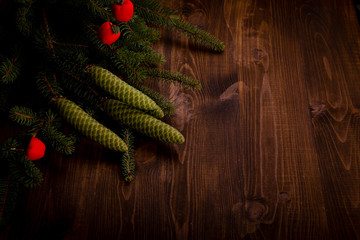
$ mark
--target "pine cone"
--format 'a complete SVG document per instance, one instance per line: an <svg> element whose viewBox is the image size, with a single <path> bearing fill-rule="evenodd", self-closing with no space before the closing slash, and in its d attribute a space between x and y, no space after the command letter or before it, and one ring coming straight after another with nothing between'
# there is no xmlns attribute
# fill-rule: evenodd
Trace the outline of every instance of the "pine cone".
<svg viewBox="0 0 360 240"><path fill-rule="evenodd" d="M121 122L122 124L126 125L143 134L148 136L165 142L172 143L183 143L185 140L182 134L178 130L154 117L143 112L139 110L126 105L117 100L109 99L103 105L105 111L114 119Z"/></svg>
<svg viewBox="0 0 360 240"><path fill-rule="evenodd" d="M149 97L140 91L131 86L109 71L103 68L96 66L89 66L88 71L93 79L97 85L108 93L122 102L139 109L152 112L155 116L160 118L164 116L164 114L160 107Z"/></svg>
<svg viewBox="0 0 360 240"><path fill-rule="evenodd" d="M94 141L98 143L107 148L117 151L127 151L127 146L123 140L113 132L93 118L87 113L73 102L64 98L58 98L54 100L58 103L56 105L58 108L62 117L70 124L80 132Z"/></svg>

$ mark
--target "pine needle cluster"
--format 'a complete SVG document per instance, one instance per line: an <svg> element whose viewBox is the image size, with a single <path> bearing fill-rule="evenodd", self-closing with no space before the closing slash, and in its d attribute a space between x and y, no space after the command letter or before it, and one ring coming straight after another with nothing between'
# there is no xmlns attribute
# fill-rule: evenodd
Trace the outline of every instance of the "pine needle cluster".
<svg viewBox="0 0 360 240"><path fill-rule="evenodd" d="M1 17L0 36L0 40L7 48L0 51L0 114L6 113L12 121L25 129L23 133L12 137L0 145L0 223L6 222L16 199L16 193L20 186L31 187L38 186L43 178L40 170L27 157L25 153L30 138L35 136L43 141L48 149L52 149L66 155L73 154L79 134L84 135L104 147L121 153L121 172L126 182L133 181L135 174L134 139L133 130L161 141L176 143L182 143L185 139L179 131L159 119L174 112L174 105L165 97L153 89L146 87L143 81L150 79L194 90L201 89L200 82L188 76L162 69L166 59L152 48L153 43L161 38L159 27L168 29L191 39L195 44L217 52L224 51L224 44L211 34L187 22L174 10L164 6L161 0L133 0L134 14L128 22L119 22L113 16L111 8L115 0L51 0L14 0L10 8ZM121 37L111 45L105 44L98 38L98 29L105 22L111 22L119 28ZM112 121L101 121L109 117L119 122L114 131L108 125Z"/></svg>

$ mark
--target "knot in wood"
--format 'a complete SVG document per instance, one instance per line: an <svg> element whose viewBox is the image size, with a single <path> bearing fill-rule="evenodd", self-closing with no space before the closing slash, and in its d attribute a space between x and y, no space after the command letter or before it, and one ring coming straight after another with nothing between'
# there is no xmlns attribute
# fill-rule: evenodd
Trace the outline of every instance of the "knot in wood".
<svg viewBox="0 0 360 240"><path fill-rule="evenodd" d="M311 112L311 117L314 118L322 114L326 111L326 106L321 102L314 102L310 104L309 108Z"/></svg>
<svg viewBox="0 0 360 240"><path fill-rule="evenodd" d="M290 195L286 192L280 192L280 200L285 201L290 201L289 196Z"/></svg>
<svg viewBox="0 0 360 240"><path fill-rule="evenodd" d="M246 217L250 222L260 222L266 214L267 210L267 208L265 204L260 200L249 200L251 201L247 201L245 205Z"/></svg>
<svg viewBox="0 0 360 240"><path fill-rule="evenodd" d="M254 57L255 62L257 62L261 61L264 55L263 50L258 48L254 48L256 49L253 49L252 53L253 59Z"/></svg>

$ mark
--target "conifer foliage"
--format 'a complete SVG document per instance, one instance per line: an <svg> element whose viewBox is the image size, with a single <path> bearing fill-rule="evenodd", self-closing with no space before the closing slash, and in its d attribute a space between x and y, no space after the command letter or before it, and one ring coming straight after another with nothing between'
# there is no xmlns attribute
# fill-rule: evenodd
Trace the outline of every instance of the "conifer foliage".
<svg viewBox="0 0 360 240"><path fill-rule="evenodd" d="M7 116L24 129L23 133L11 137L0 145L0 225L8 220L16 199L16 193L21 186L30 187L38 186L43 178L40 171L27 155L29 142L34 139L39 143L42 151L52 149L66 155L73 154L79 136L84 135L104 147L120 153L120 165L125 182L133 181L135 174L134 145L134 131L160 141L181 144L186 140L180 132L160 119L175 112L173 104L162 95L142 83L148 78L195 90L201 87L199 81L177 72L171 72L160 67L165 61L164 57L152 48L152 44L160 38L160 27L172 30L177 34L182 34L192 40L194 44L216 52L224 51L224 44L211 34L188 23L174 10L168 7L160 0L127 0L123 1L105 0L11 0L12 4L5 14L1 14L0 41L5 48L0 49L0 115ZM36 153L32 160L42 157L44 152ZM49 156L45 151L45 159Z"/></svg>

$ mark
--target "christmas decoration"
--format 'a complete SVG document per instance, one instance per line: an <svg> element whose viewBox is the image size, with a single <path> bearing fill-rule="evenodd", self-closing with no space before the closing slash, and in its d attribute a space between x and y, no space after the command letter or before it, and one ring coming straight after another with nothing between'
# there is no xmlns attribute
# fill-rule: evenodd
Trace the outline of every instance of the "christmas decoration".
<svg viewBox="0 0 360 240"><path fill-rule="evenodd" d="M148 136L165 142L172 143L183 143L185 140L183 136L179 131L167 124L139 110L135 109L116 100L110 99L103 103L106 114L107 113L114 119L119 121L123 124L128 126L138 131L143 134Z"/></svg>
<svg viewBox="0 0 360 240"><path fill-rule="evenodd" d="M115 26L110 22L104 22L100 27L98 31L98 37L104 44L108 44L109 45L114 43L119 38L121 33L118 30L117 34L114 30Z"/></svg>
<svg viewBox="0 0 360 240"><path fill-rule="evenodd" d="M144 81L158 81L184 88L196 90L201 88L200 82L179 72L172 72L161 67L165 61L164 57L152 48L154 42L160 39L160 31L156 27L169 29L190 39L191 44L219 52L224 51L224 44L211 34L188 23L174 10L164 6L157 0L138 0L118 2L107 0L48 1L36 0L14 0L10 10L0 14L0 41L7 47L0 50L0 116L9 115L11 120L24 127L24 132L11 137L0 145L0 224L8 222L16 199L17 191L23 186L28 188L38 186L43 180L42 174L32 160L38 159L44 156L45 149L57 151L65 155L72 154L80 137L85 136L101 146L119 154L121 172L126 182L133 181L135 174L134 144L135 140L132 131L169 143L182 144L185 140L184 136L174 127L159 119L174 113L175 107L169 99L145 85ZM26 149L25 154L18 149Z"/></svg>
<svg viewBox="0 0 360 240"><path fill-rule="evenodd" d="M36 160L40 159L45 155L45 151L46 147L44 143L39 139L35 137L32 137L26 151L27 158L30 160Z"/></svg>
<svg viewBox="0 0 360 240"><path fill-rule="evenodd" d="M112 8L112 10L113 14L117 21L122 22L128 22L133 16L134 9L133 4L130 0L123 0L117 3L113 3Z"/></svg>
<svg viewBox="0 0 360 240"><path fill-rule="evenodd" d="M131 86L109 71L100 67L96 66L87 67L92 79L93 79L97 85L117 99L131 106L147 111L153 112L160 118L164 116L164 114L160 107L150 98L146 95L140 91Z"/></svg>
<svg viewBox="0 0 360 240"><path fill-rule="evenodd" d="M109 149L122 152L127 150L127 146L120 137L93 118L82 109L73 102L69 100L62 98L58 98L54 100L58 109L62 117L80 132L91 139Z"/></svg>

